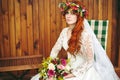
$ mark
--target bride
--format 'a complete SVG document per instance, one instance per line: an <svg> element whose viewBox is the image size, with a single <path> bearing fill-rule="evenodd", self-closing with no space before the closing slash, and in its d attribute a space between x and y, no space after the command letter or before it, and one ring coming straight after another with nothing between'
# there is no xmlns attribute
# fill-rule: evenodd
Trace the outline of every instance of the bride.
<svg viewBox="0 0 120 80"><path fill-rule="evenodd" d="M110 61L106 54L106 53L98 41L95 35L91 29L89 25L87 20L85 18L87 14L87 12L83 6L81 5L79 1L73 1L75 2L71 2L65 3L63 2L59 4L59 6L63 15L65 18L68 25L68 27L64 28L60 34L60 35L57 41L52 49L50 56L50 57L55 58L56 58L58 54L62 47L66 50L67 54L67 57L70 61L71 69L71 73L65 76L64 75L64 80L120 80L118 76L116 74L114 70L113 66ZM38 73L37 75L33 76L31 80L39 80L40 76ZM95 56L95 60L94 58Z"/></svg>

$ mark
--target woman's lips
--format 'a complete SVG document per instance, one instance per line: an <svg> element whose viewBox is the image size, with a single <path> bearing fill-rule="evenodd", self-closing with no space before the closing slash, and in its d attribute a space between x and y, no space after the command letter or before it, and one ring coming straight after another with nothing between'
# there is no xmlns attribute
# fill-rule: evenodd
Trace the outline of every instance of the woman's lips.
<svg viewBox="0 0 120 80"><path fill-rule="evenodd" d="M67 19L67 21L72 21L69 19Z"/></svg>

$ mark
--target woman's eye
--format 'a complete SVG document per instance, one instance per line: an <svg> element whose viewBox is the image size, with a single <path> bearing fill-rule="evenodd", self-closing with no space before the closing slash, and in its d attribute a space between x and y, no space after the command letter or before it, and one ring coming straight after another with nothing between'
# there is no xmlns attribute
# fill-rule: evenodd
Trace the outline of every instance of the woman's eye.
<svg viewBox="0 0 120 80"><path fill-rule="evenodd" d="M66 12L66 14L69 14L69 12Z"/></svg>
<svg viewBox="0 0 120 80"><path fill-rule="evenodd" d="M69 14L73 15L76 14L72 11L68 11L66 12L65 13L65 14Z"/></svg>

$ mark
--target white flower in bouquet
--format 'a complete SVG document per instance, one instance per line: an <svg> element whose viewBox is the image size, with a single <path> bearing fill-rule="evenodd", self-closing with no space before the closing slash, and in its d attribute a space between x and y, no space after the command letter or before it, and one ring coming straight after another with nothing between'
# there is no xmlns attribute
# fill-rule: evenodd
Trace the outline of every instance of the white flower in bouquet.
<svg viewBox="0 0 120 80"><path fill-rule="evenodd" d="M48 66L48 69L51 70L55 70L55 65L52 63L51 62Z"/></svg>

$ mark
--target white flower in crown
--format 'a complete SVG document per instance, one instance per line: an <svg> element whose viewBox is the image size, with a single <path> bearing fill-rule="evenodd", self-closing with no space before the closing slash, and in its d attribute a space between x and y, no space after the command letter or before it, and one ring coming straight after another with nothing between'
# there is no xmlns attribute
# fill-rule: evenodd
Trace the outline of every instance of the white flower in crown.
<svg viewBox="0 0 120 80"><path fill-rule="evenodd" d="M85 12L87 10L83 9L82 8L82 12Z"/></svg>
<svg viewBox="0 0 120 80"><path fill-rule="evenodd" d="M76 7L79 7L79 5L76 5Z"/></svg>
<svg viewBox="0 0 120 80"><path fill-rule="evenodd" d="M55 70L55 65L52 63L51 62L48 66L48 69L51 70Z"/></svg>

